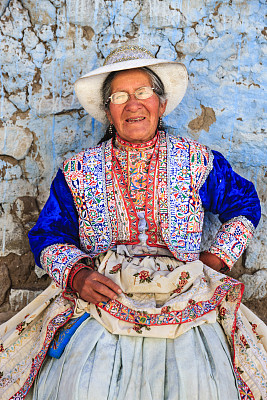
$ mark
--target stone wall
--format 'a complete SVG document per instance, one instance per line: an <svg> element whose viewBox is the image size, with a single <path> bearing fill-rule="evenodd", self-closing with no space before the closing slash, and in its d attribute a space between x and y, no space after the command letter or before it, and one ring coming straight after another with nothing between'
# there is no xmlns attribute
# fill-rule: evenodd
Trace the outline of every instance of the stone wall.
<svg viewBox="0 0 267 400"><path fill-rule="evenodd" d="M193 138L223 153L237 172L255 183L262 203L262 219L254 239L231 273L246 284L245 301L263 319L266 300L267 265L266 260L266 145L263 126L264 90L263 58L266 51L266 29L264 25L264 0L233 1L191 0L1 0L0 8L0 178L0 320L5 320L17 311L49 284L49 278L36 269L27 238L27 233L34 224L48 196L50 183L62 161L77 152L96 143L103 132L103 126L88 116L80 106L74 93L73 84L79 76L100 65L111 50L122 44L137 44L146 47L159 58L178 59L185 63L189 71L190 81L187 93L181 104L165 121L172 133ZM204 244L211 238L218 226L217 216L206 215Z"/></svg>

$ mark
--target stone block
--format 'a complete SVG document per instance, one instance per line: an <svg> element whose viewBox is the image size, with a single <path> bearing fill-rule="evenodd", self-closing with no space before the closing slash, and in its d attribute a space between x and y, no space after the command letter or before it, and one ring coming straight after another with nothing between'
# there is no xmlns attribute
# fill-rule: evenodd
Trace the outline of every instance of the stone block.
<svg viewBox="0 0 267 400"><path fill-rule="evenodd" d="M0 305L2 305L5 300L6 296L7 293L11 286L11 278L10 280L9 272L7 266L2 263L1 264L1 259L0 262L0 278L1 276L0 283Z"/></svg>
<svg viewBox="0 0 267 400"><path fill-rule="evenodd" d="M51 1L47 0L42 0L38 2L38 7L36 1L37 0L23 0L23 4L24 8L28 10L29 12L32 24L37 26L40 27L43 25L52 24L54 24L56 20L56 9Z"/></svg>
<svg viewBox="0 0 267 400"><path fill-rule="evenodd" d="M30 57L24 50L22 44L18 41L8 36L0 36L0 58L2 73L2 83L6 91L10 94L18 91L23 89L31 83L36 73L35 66Z"/></svg>
<svg viewBox="0 0 267 400"><path fill-rule="evenodd" d="M0 3L0 17L2 16L6 9L6 7L7 7L10 0L2 0Z"/></svg>
<svg viewBox="0 0 267 400"><path fill-rule="evenodd" d="M15 106L5 97L2 97L1 101L0 102L0 119L2 122L7 121L11 118L11 117L17 110Z"/></svg>
<svg viewBox="0 0 267 400"><path fill-rule="evenodd" d="M38 33L39 38L44 42L48 42L53 40L54 38L54 33L52 27L49 25L43 25Z"/></svg>
<svg viewBox="0 0 267 400"><path fill-rule="evenodd" d="M15 219L11 213L5 213L7 212L1 214L0 220L0 224L1 228L0 233L0 241L1 245L0 250L0 256L6 256L11 253L19 254L23 254L29 251L29 244L26 231L25 230L20 222L15 220Z"/></svg>
<svg viewBox="0 0 267 400"><path fill-rule="evenodd" d="M38 290L35 291L23 289L11 289L9 299L11 310L17 312L23 308L37 297L42 291L38 291Z"/></svg>
<svg viewBox="0 0 267 400"><path fill-rule="evenodd" d="M31 272L31 265L34 265L34 261L32 253L29 252L22 256L13 253L9 253L6 257L0 257L0 265L8 269L13 288L21 288L26 281L29 277Z"/></svg>
<svg viewBox="0 0 267 400"><path fill-rule="evenodd" d="M6 9L0 20L0 28L4 35L10 36L16 39L22 39L23 35L23 31L31 25L29 16L27 11L18 0L11 0L8 5Z"/></svg>
<svg viewBox="0 0 267 400"><path fill-rule="evenodd" d="M267 292L267 271L266 269L264 270L260 270L256 272L252 275L245 274L240 277L239 280L245 284L244 299L247 300L251 300L252 298L257 299L262 299L266 296Z"/></svg>
<svg viewBox="0 0 267 400"><path fill-rule="evenodd" d="M16 313L17 312L11 311L7 311L5 312L0 312L0 324L1 324L7 321L13 317Z"/></svg>
<svg viewBox="0 0 267 400"><path fill-rule="evenodd" d="M37 187L32 185L32 183L25 179L19 178L21 179L9 180L11 181L5 180L0 180L0 197L2 204L3 205L7 204L11 205L17 199L18 195L18 194L22 196L35 196L37 192Z"/></svg>
<svg viewBox="0 0 267 400"><path fill-rule="evenodd" d="M30 225L30 228L37 221L40 211L35 197L29 196L24 196L17 198L16 201L15 200L12 211L19 219L22 223L24 227Z"/></svg>
<svg viewBox="0 0 267 400"><path fill-rule="evenodd" d="M28 52L34 48L35 48L39 41L39 40L32 28L29 28L25 29L23 37L23 43L25 47L26 52Z"/></svg>
<svg viewBox="0 0 267 400"><path fill-rule="evenodd" d="M12 94L9 96L9 100L20 110L24 112L28 110L29 108L29 106L27 96L25 91L18 91L14 94Z"/></svg>
<svg viewBox="0 0 267 400"><path fill-rule="evenodd" d="M0 128L0 154L10 156L18 160L23 159L27 154L31 146L33 139L32 133L29 130L25 130L13 125L7 125L7 126Z"/></svg>
<svg viewBox="0 0 267 400"><path fill-rule="evenodd" d="M22 171L20 166L10 157L0 156L0 179L4 181L8 181L15 180L21 178L22 175Z"/></svg>
<svg viewBox="0 0 267 400"><path fill-rule="evenodd" d="M42 63L44 60L46 55L46 51L45 47L43 43L38 43L35 48L34 47L31 51L30 49L30 53L34 62L38 68L40 68L42 67Z"/></svg>

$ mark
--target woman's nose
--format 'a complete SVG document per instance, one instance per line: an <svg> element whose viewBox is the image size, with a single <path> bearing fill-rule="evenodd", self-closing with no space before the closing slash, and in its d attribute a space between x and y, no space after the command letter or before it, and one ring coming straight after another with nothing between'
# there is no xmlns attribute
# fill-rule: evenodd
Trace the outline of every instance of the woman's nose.
<svg viewBox="0 0 267 400"><path fill-rule="evenodd" d="M129 94L129 98L126 103L126 109L131 110L131 111L139 108L143 105L142 104L139 99L136 98L134 92L133 94Z"/></svg>

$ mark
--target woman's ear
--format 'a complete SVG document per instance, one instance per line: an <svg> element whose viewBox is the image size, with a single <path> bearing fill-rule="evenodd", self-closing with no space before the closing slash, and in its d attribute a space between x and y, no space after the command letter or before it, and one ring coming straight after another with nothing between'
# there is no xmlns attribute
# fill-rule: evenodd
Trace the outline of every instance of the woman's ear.
<svg viewBox="0 0 267 400"><path fill-rule="evenodd" d="M167 104L167 100L166 99L164 103L160 103L159 112L159 116L162 117L166 109Z"/></svg>
<svg viewBox="0 0 267 400"><path fill-rule="evenodd" d="M112 124L113 124L112 118L109 110L105 110L106 115L111 125Z"/></svg>

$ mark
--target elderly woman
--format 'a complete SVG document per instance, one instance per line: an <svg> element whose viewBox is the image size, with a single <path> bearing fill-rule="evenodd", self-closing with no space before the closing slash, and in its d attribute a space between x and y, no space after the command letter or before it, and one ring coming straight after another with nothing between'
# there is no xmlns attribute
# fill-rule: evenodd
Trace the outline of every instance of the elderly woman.
<svg viewBox="0 0 267 400"><path fill-rule="evenodd" d="M264 371L266 360L261 342L262 328L258 319L246 309L241 312L240 305L243 289L241 284L221 273L229 270L245 249L260 218L260 204L253 185L235 173L221 154L191 140L169 136L163 127L161 117L171 112L180 102L186 90L188 77L184 64L154 58L147 50L134 46L118 48L105 60L105 65L80 78L74 88L82 105L96 119L103 122L107 116L110 124L105 136L99 145L81 152L65 162L53 182L49 198L36 225L29 234L31 246L37 262L52 278L56 295L46 299L47 309L40 314L38 343L31 352L31 368L27 370L16 389L7 393L24 397L43 363L34 385L33 399L46 399L115 400L122 399L202 399L263 399L266 394ZM208 251L200 253L200 246L204 209L219 215L222 225ZM29 330L34 318L32 309L16 327L20 334Z"/></svg>

